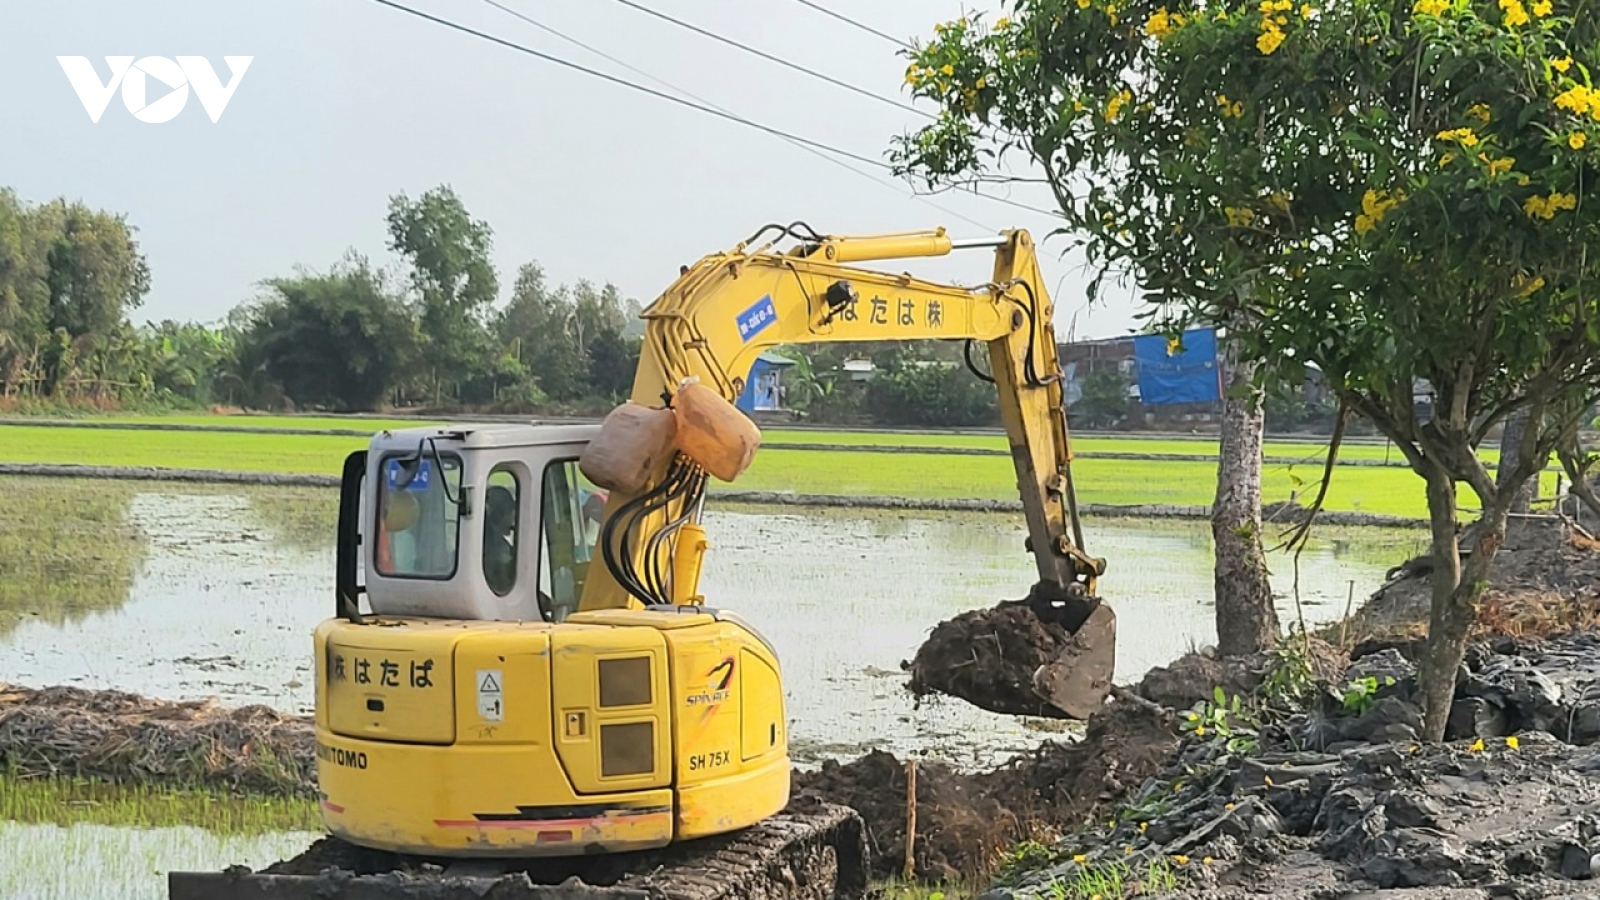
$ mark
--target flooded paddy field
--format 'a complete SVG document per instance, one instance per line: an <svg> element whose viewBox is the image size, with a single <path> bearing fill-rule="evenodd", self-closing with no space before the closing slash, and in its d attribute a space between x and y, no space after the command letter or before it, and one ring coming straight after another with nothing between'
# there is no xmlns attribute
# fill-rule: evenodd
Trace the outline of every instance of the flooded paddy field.
<svg viewBox="0 0 1600 900"><path fill-rule="evenodd" d="M334 491L310 488L243 488L7 477L0 493L0 567L12 574L0 589L0 682L123 689L168 699L216 697L226 704L263 703L289 712L311 711L311 631L332 612ZM711 542L702 585L709 602L738 612L776 644L783 665L798 762L854 756L871 747L941 756L958 765L988 765L1036 742L1043 723L988 714L959 703L927 699L918 708L900 669L935 624L962 611L1025 595L1034 576L1020 515L862 511L777 511L724 505L705 514ZM1100 590L1119 615L1118 681L1128 682L1190 648L1214 641L1210 537L1206 522L1089 519L1085 526L1089 550L1110 560ZM1422 547L1423 533L1369 529L1325 530L1299 560L1299 597L1308 625L1342 615L1350 590L1362 598L1381 582L1386 569ZM1292 560L1280 553L1269 560L1286 622L1296 616Z"/></svg>
<svg viewBox="0 0 1600 900"><path fill-rule="evenodd" d="M0 682L118 689L169 699L217 698L226 705L261 703L290 712L311 711L311 629L332 611L334 491L309 488L253 488L0 477ZM954 701L911 697L901 667L936 623L962 611L1025 595L1034 576L1020 515L829 510L799 512L723 505L705 513L711 544L702 583L710 602L736 611L774 642L784 668L794 757L801 766L857 757L870 748L943 759L959 767L988 767L1059 732L1061 723L993 715ZM166 870L264 864L293 854L311 842L300 830L226 834L202 828L120 827L74 818L8 815L0 823L0 897L162 897ZM1188 649L1214 641L1211 551L1207 522L1086 520L1088 550L1110 560L1100 591L1119 615L1118 681L1127 682ZM1352 589L1358 601L1382 582L1386 569L1423 548L1425 533L1368 529L1323 529L1299 560L1299 599L1308 625L1337 619ZM1269 558L1285 622L1295 617L1293 566L1281 553Z"/></svg>

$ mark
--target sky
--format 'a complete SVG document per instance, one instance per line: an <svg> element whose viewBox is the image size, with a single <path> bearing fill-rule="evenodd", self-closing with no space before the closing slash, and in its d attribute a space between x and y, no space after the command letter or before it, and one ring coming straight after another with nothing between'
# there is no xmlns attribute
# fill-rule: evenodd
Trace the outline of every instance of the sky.
<svg viewBox="0 0 1600 900"><path fill-rule="evenodd" d="M536 261L553 282L609 282L646 305L673 281L680 265L733 246L767 223L802 220L823 233L863 234L945 227L958 238L1023 227L1037 237L1062 339L1123 335L1136 326L1131 295L1088 304L1088 271L1062 238L1046 239L1060 219L963 193L914 198L910 184L851 160L846 167L779 137L617 85L367 0L51 0L6 3L0 15L0 146L0 182L34 204L62 196L127 215L152 269L152 286L134 321L219 320L232 308L259 296L262 279L331 266L351 249L386 267L398 264L386 245L384 218L390 196L450 184L473 215L491 224L503 302L521 264ZM822 81L653 17L640 5L906 105L903 58L895 45L796 0L394 0L404 5L675 96L685 91L743 118L885 163L892 138L927 120L916 114ZM102 84L112 75L105 56L205 57L223 85L232 77L223 56L253 56L216 123L192 88L179 114L159 124L136 119L119 88L94 123L57 56L85 56ZM998 15L999 0L811 0L881 31L907 39L926 37L935 23L975 10ZM988 250L970 250L941 259L874 264L959 283L988 277ZM1053 206L1040 185L987 186L986 190L1044 210ZM626 63L632 71L508 13L508 9ZM144 77L149 113L169 92L156 78Z"/></svg>

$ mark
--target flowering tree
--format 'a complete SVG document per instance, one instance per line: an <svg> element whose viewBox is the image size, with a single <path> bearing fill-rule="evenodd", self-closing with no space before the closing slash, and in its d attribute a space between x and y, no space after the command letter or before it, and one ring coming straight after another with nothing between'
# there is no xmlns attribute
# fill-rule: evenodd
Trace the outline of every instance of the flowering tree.
<svg viewBox="0 0 1600 900"><path fill-rule="evenodd" d="M1432 615L1422 672L1427 739L1442 739L1466 636L1515 495L1591 401L1600 366L1600 309L1591 287L1600 217L1586 192L1598 173L1591 131L1600 136L1600 92L1592 88L1589 65L1600 60L1600 17L1581 0L1439 0L1167 0L1014 0L1012 15L989 24L970 18L939 26L933 41L913 51L907 79L914 93L941 104L939 120L896 142L897 165L933 184L980 177L1007 154L1020 154L1042 173L1070 227L1102 270L1126 269L1142 284L1153 317L1173 325L1197 319L1229 325L1248 359L1316 364L1344 403L1392 439L1427 485L1434 562ZM1488 432L1514 412L1531 423L1495 478L1474 452ZM1457 486L1464 483L1477 499L1482 523L1464 566L1458 542ZM1419 410L1413 395L1423 384L1432 392L1432 410Z"/></svg>

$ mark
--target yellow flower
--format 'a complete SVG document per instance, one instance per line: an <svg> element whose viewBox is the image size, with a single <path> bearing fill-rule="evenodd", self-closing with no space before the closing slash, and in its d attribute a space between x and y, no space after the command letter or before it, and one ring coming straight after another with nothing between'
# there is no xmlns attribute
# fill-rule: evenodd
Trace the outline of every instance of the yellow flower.
<svg viewBox="0 0 1600 900"><path fill-rule="evenodd" d="M1317 10L1308 4L1303 4L1300 8L1300 14L1303 19L1310 19L1316 14Z"/></svg>
<svg viewBox="0 0 1600 900"><path fill-rule="evenodd" d="M1524 204L1524 211L1531 217L1536 217L1548 220L1553 219L1558 211L1575 209L1576 203L1575 195L1558 193L1551 193L1548 197L1532 196Z"/></svg>
<svg viewBox="0 0 1600 900"><path fill-rule="evenodd" d="M1087 859L1086 855L1082 854L1078 854L1073 857L1074 862L1081 865L1086 863Z"/></svg>
<svg viewBox="0 0 1600 900"><path fill-rule="evenodd" d="M1132 854L1132 847L1128 845L1124 845L1124 854Z"/></svg>
<svg viewBox="0 0 1600 900"><path fill-rule="evenodd" d="M1091 5L1091 0L1077 0L1077 4L1080 9L1089 9Z"/></svg>
<svg viewBox="0 0 1600 900"><path fill-rule="evenodd" d="M1247 208L1238 208L1230 206L1223 209L1228 222L1231 227L1246 227L1253 222L1256 216L1255 212ZM1203 736L1205 726L1201 725L1197 730L1197 735Z"/></svg>
<svg viewBox="0 0 1600 900"><path fill-rule="evenodd" d="M916 85L921 77L920 70L914 63L907 71L905 78L906 83L910 85Z"/></svg>
<svg viewBox="0 0 1600 900"><path fill-rule="evenodd" d="M1573 61L1570 56L1551 61L1552 67L1562 73L1566 73L1571 66Z"/></svg>
<svg viewBox="0 0 1600 900"><path fill-rule="evenodd" d="M1446 152L1441 157L1439 161L1439 165L1441 168L1446 166L1453 162L1456 157L1455 152Z"/></svg>
<svg viewBox="0 0 1600 900"><path fill-rule="evenodd" d="M1484 750L1484 743L1480 737L1471 745L1470 750L1473 752L1480 752Z"/></svg>
<svg viewBox="0 0 1600 900"><path fill-rule="evenodd" d="M980 75L976 81L974 87L981 90L987 86L987 80L985 75Z"/></svg>
<svg viewBox="0 0 1600 900"><path fill-rule="evenodd" d="M1519 748L1519 739L1514 735L1506 737L1505 741L1507 746L1514 750ZM1544 283L1544 279L1541 277L1536 279L1537 282L1541 288Z"/></svg>
<svg viewBox="0 0 1600 900"><path fill-rule="evenodd" d="M1150 15L1145 25L1145 33L1160 40L1166 37L1173 31L1174 27L1171 17L1165 7Z"/></svg>
<svg viewBox="0 0 1600 900"><path fill-rule="evenodd" d="M1553 6L1550 0L1539 0L1533 5L1532 9L1535 15L1541 17L1549 16L1553 10Z"/></svg>
<svg viewBox="0 0 1600 900"><path fill-rule="evenodd" d="M1281 15L1274 17L1274 21L1277 25L1282 26L1288 24L1288 17Z"/></svg>
<svg viewBox="0 0 1600 900"><path fill-rule="evenodd" d="M1203 737L1206 731L1205 727L1202 725L1196 728L1195 732L1196 736Z"/></svg>
<svg viewBox="0 0 1600 900"><path fill-rule="evenodd" d="M1189 858L1185 855L1179 854L1172 856L1173 860L1181 866L1185 865L1189 862Z"/></svg>
<svg viewBox="0 0 1600 900"><path fill-rule="evenodd" d="M1466 147L1470 148L1476 146L1480 141L1474 130L1470 128L1459 128L1440 132L1436 135L1436 139L1457 142Z"/></svg>
<svg viewBox="0 0 1600 900"><path fill-rule="evenodd" d="M1141 822L1139 826L1140 833L1143 833L1147 831L1149 822Z"/></svg>
<svg viewBox="0 0 1600 900"><path fill-rule="evenodd" d="M1571 134L1568 139L1569 146L1574 150L1581 150L1586 145L1587 139L1586 133L1579 131Z"/></svg>
<svg viewBox="0 0 1600 900"><path fill-rule="evenodd" d="M1488 170L1491 177L1501 174L1510 170L1514 164L1514 160L1510 157L1493 160L1488 162Z"/></svg>
<svg viewBox="0 0 1600 900"><path fill-rule="evenodd" d="M1208 866L1213 863L1213 859L1210 855L1203 858L1202 863Z"/></svg>
<svg viewBox="0 0 1600 900"><path fill-rule="evenodd" d="M1486 124L1490 121L1491 115L1491 111L1488 105L1480 103L1469 108L1468 115L1478 119L1481 123Z"/></svg>
<svg viewBox="0 0 1600 900"><path fill-rule="evenodd" d="M1235 808L1235 804L1230 802L1225 805L1225 811L1231 811Z"/></svg>
<svg viewBox="0 0 1600 900"><path fill-rule="evenodd" d="M1450 3L1446 0L1417 0L1413 8L1413 12L1426 15L1437 16L1441 15L1449 9Z"/></svg>
<svg viewBox="0 0 1600 900"><path fill-rule="evenodd" d="M1576 85L1570 89L1562 93L1555 98L1556 105L1560 108L1576 114L1582 113L1591 106L1591 90L1583 85Z"/></svg>
<svg viewBox="0 0 1600 900"><path fill-rule="evenodd" d="M941 67L939 71L946 76L954 76L954 69L952 65L947 63Z"/></svg>
<svg viewBox="0 0 1600 900"><path fill-rule="evenodd" d="M1514 281L1514 286L1519 288L1518 299L1524 299L1539 291L1547 284L1543 276L1538 276L1529 281L1520 276ZM1507 738L1507 746L1517 750L1518 742L1514 735Z"/></svg>
<svg viewBox="0 0 1600 900"><path fill-rule="evenodd" d="M1287 192L1281 191L1275 191L1269 197L1269 202L1280 211L1287 212L1289 208L1291 197Z"/></svg>
<svg viewBox="0 0 1600 900"><path fill-rule="evenodd" d="M1258 50L1264 55L1271 55L1280 47L1286 37L1281 31L1273 30L1262 33L1258 38L1257 43Z"/></svg>
<svg viewBox="0 0 1600 900"><path fill-rule="evenodd" d="M1105 113L1105 120L1108 122L1113 121L1119 114L1121 110L1132 98L1131 92L1125 89L1112 98L1108 103Z"/></svg>
<svg viewBox="0 0 1600 900"><path fill-rule="evenodd" d="M1392 194L1387 190L1379 191L1368 189L1364 194L1362 202L1362 212L1357 215L1354 228L1358 234L1365 234L1375 229L1389 211L1403 199L1403 195L1398 193Z"/></svg>
<svg viewBox="0 0 1600 900"><path fill-rule="evenodd" d="M994 27L996 30L1005 29L1010 25L1010 20L1006 17L1001 17L996 20Z"/></svg>
<svg viewBox="0 0 1600 900"><path fill-rule="evenodd" d="M1529 20L1527 12L1520 0L1500 0L1499 5L1505 13L1503 21L1508 28L1512 28L1527 24Z"/></svg>

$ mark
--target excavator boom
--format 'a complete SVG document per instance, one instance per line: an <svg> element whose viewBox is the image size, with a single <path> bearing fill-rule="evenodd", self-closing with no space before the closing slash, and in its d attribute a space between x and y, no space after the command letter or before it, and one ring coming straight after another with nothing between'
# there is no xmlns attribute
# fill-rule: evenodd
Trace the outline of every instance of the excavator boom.
<svg viewBox="0 0 1600 900"><path fill-rule="evenodd" d="M955 241L943 229L866 237L822 236L799 224L767 227L730 251L712 254L683 269L678 279L643 313L647 326L631 400L654 408L669 402L686 379L710 386L730 402L740 395L752 364L763 351L785 344L938 340L967 342L969 367L996 386L1039 579L1029 600L1037 612L1078 637L1062 658L1036 674L1035 688L1070 717L1086 718L1108 692L1114 659L1115 617L1096 597L1096 582L1106 563L1086 552L1076 504L1062 374L1057 355L1053 304L1043 283L1033 241L1026 231ZM580 610L692 601L695 585L672 582L671 543L658 537L690 521L703 497L703 481L672 494L661 489L670 479L668 461L662 461L644 492L613 491L605 510L616 532L658 536L652 546L608 547L630 572L655 572L656 578L634 577L627 588L609 571L595 571L585 585ZM942 255L980 247L994 250L991 278L970 286L945 284L849 264ZM750 246L774 230L797 243L780 253L773 242ZM970 354L975 342L986 346L990 375L980 373ZM639 505L649 491L662 492L656 503Z"/></svg>

